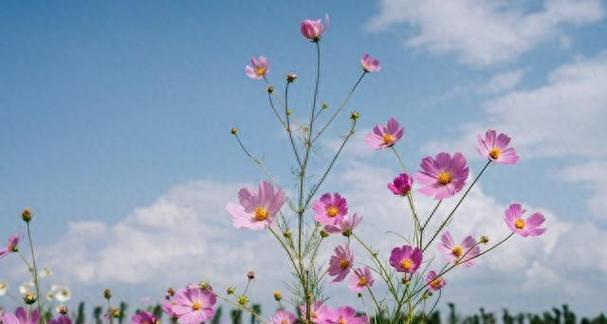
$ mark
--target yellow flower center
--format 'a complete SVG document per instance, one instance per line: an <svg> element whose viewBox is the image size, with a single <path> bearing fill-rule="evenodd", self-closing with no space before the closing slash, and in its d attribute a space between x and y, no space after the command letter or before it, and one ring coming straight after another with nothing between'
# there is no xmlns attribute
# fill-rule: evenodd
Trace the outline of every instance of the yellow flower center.
<svg viewBox="0 0 607 324"><path fill-rule="evenodd" d="M347 324L347 322L344 318L340 318L337 323L340 324Z"/></svg>
<svg viewBox="0 0 607 324"><path fill-rule="evenodd" d="M349 266L350 265L350 261L347 259L342 259L339 264L342 269L347 269Z"/></svg>
<svg viewBox="0 0 607 324"><path fill-rule="evenodd" d="M368 283L366 278L362 276L360 277L359 278L358 285L361 286L367 286Z"/></svg>
<svg viewBox="0 0 607 324"><path fill-rule="evenodd" d="M518 229L522 229L524 228L526 224L524 219L520 218L517 218L514 223L514 227Z"/></svg>
<svg viewBox="0 0 607 324"><path fill-rule="evenodd" d="M3 282L0 282L0 290L7 288L7 284Z"/></svg>
<svg viewBox="0 0 607 324"><path fill-rule="evenodd" d="M289 320L285 319L284 318L281 322L281 324L289 324Z"/></svg>
<svg viewBox="0 0 607 324"><path fill-rule="evenodd" d="M452 254L458 258L462 256L464 251L463 252L463 248L461 246L457 245L458 246L453 247L452 252Z"/></svg>
<svg viewBox="0 0 607 324"><path fill-rule="evenodd" d="M392 145L393 144L395 139L393 135L387 133L383 135L383 138L384 144L388 145Z"/></svg>
<svg viewBox="0 0 607 324"><path fill-rule="evenodd" d="M496 147L494 147L490 150L489 155L492 159L498 159L501 154L501 149Z"/></svg>
<svg viewBox="0 0 607 324"><path fill-rule="evenodd" d="M268 212L266 208L262 207L259 207L255 208L255 220L258 221L263 221L267 219L268 217Z"/></svg>
<svg viewBox="0 0 607 324"><path fill-rule="evenodd" d="M401 261L401 267L405 270L409 270L413 265L413 264L412 260L408 259L405 259Z"/></svg>
<svg viewBox="0 0 607 324"><path fill-rule="evenodd" d="M441 171L438 176L438 182L442 185L446 185L450 183L452 179L452 176L449 172L445 171Z"/></svg>
<svg viewBox="0 0 607 324"><path fill-rule="evenodd" d="M197 311L201 309L202 307L201 303L197 301L195 301L194 303L193 301L192 307L191 305L193 311Z"/></svg>
<svg viewBox="0 0 607 324"><path fill-rule="evenodd" d="M430 284L431 284L431 286L435 288L439 288L441 285L441 280L440 278L436 278L432 280Z"/></svg>
<svg viewBox="0 0 607 324"><path fill-rule="evenodd" d="M337 207L335 206L330 206L327 210L326 212L328 217L335 217L337 216L339 211Z"/></svg>
<svg viewBox="0 0 607 324"><path fill-rule="evenodd" d="M261 76L265 75L266 71L266 68L261 66L255 69L255 72L257 76Z"/></svg>

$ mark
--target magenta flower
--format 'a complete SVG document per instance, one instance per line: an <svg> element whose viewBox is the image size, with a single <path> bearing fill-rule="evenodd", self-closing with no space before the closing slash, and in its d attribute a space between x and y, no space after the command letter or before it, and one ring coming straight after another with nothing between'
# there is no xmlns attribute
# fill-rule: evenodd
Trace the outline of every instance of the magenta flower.
<svg viewBox="0 0 607 324"><path fill-rule="evenodd" d="M282 190L274 187L271 183L264 181L259 184L257 195L247 188L243 188L239 191L238 196L240 201L240 205L232 203L228 203L226 207L227 211L232 215L233 226L237 228L247 228L255 230L265 229L271 225L274 217L279 211L285 200L285 196Z"/></svg>
<svg viewBox="0 0 607 324"><path fill-rule="evenodd" d="M350 236L356 227L364 219L356 213L351 216L345 215L337 224L333 225L325 225L325 231L329 233L341 233L345 236Z"/></svg>
<svg viewBox="0 0 607 324"><path fill-rule="evenodd" d="M344 307L340 307L335 310L332 315L327 321L326 323L333 324L368 324L369 322L367 317L363 315L358 317L354 308L347 306Z"/></svg>
<svg viewBox="0 0 607 324"><path fill-rule="evenodd" d="M176 299L172 298L162 302L161 307L162 311L169 316L169 318L173 319L177 319L179 317L173 309L173 307L176 303Z"/></svg>
<svg viewBox="0 0 607 324"><path fill-rule="evenodd" d="M409 194L411 190L413 182L413 178L406 173L402 173L395 178L392 183L388 183L388 187L392 192L395 195L401 196L405 196Z"/></svg>
<svg viewBox="0 0 607 324"><path fill-rule="evenodd" d="M260 57L255 57L251 58L250 64L245 66L245 73L248 77L252 79L257 80L264 78L270 70L269 67L269 62L267 58L263 56L258 56Z"/></svg>
<svg viewBox="0 0 607 324"><path fill-rule="evenodd" d="M50 324L72 324L72 321L67 314L61 314L56 318L49 321ZM148 323L151 324L156 324L154 323Z"/></svg>
<svg viewBox="0 0 607 324"><path fill-rule="evenodd" d="M315 20L307 19L302 22L300 26L300 30L302 34L305 38L314 42L318 42L321 38L323 34L329 26L329 16L325 14L325 21L323 25L322 19Z"/></svg>
<svg viewBox="0 0 607 324"><path fill-rule="evenodd" d="M437 277L437 275L435 271L430 271L427 276L426 278L426 282L427 284L430 288L431 289L435 291L439 290L444 286L446 285L446 281L445 279L441 277Z"/></svg>
<svg viewBox="0 0 607 324"><path fill-rule="evenodd" d="M160 322L153 314L147 311L140 311L138 312L132 316L131 321L132 324L159 324Z"/></svg>
<svg viewBox="0 0 607 324"><path fill-rule="evenodd" d="M421 264L422 260L422 251L418 248L414 248L408 245L406 245L401 247L397 247L392 250L390 258L390 265L394 267L398 272L403 272L412 274L415 273Z"/></svg>
<svg viewBox="0 0 607 324"><path fill-rule="evenodd" d="M18 244L20 239L18 235L13 235L9 237L7 246L5 247L6 248L0 249L0 258L1 258L9 254L9 253L13 253L18 251Z"/></svg>
<svg viewBox="0 0 607 324"><path fill-rule="evenodd" d="M326 193L321 196L319 200L315 201L312 206L315 213L314 217L316 221L324 225L334 225L340 222L343 217L348 213L348 207L346 199L344 198L338 193L330 194L332 193Z"/></svg>
<svg viewBox="0 0 607 324"><path fill-rule="evenodd" d="M177 291L175 295L175 303L171 305L171 311L175 313L179 324L198 324L206 321L212 318L215 312L216 296L211 289L204 289L191 285L186 288Z"/></svg>
<svg viewBox="0 0 607 324"><path fill-rule="evenodd" d="M438 247L440 252L442 253L449 262L462 263L464 266L469 267L475 263L472 259L480 254L480 248L475 240L472 236L468 236L459 244L455 244L453 239L449 231L446 231L441 237L441 242Z"/></svg>
<svg viewBox="0 0 607 324"><path fill-rule="evenodd" d="M359 268L354 270L352 275L350 277L350 283L349 287L353 292L359 293L373 285L374 281L371 270L367 267Z"/></svg>
<svg viewBox="0 0 607 324"><path fill-rule="evenodd" d="M271 318L271 323L274 324L294 324L296 321L296 316L292 313L287 311L281 310L280 310L274 314Z"/></svg>
<svg viewBox="0 0 607 324"><path fill-rule="evenodd" d="M511 140L509 136L503 133L498 134L495 130L490 129L486 131L484 138L478 135L478 145L477 149L481 155L496 163L507 164L514 164L518 162L519 157L513 147L508 147Z"/></svg>
<svg viewBox="0 0 607 324"><path fill-rule="evenodd" d="M331 276L335 276L332 282L342 282L349 273L353 265L354 257L352 252L349 246L337 246L334 251L334 255L330 257L328 273Z"/></svg>
<svg viewBox="0 0 607 324"><path fill-rule="evenodd" d="M525 219L522 215L526 212L522 208L521 204L517 203L513 203L506 209L504 219L509 229L524 237L531 236L533 237L542 235L546 230L546 228L539 228L544 223L545 219L544 215L538 212Z"/></svg>
<svg viewBox="0 0 607 324"><path fill-rule="evenodd" d="M362 67L365 72L377 72L381 70L381 66L379 60L375 58L374 58L368 54L364 54L361 58L360 62Z"/></svg>
<svg viewBox="0 0 607 324"><path fill-rule="evenodd" d="M373 149L378 150L388 148L393 146L397 142L401 139L404 134L404 128L401 128L397 120L391 117L388 121L386 126L380 125L376 125L373 129L372 133L367 134L366 139L367 144Z"/></svg>
<svg viewBox="0 0 607 324"><path fill-rule="evenodd" d="M454 154L452 158L448 153L443 152L436 155L435 160L431 157L425 157L420 164L421 169L417 175L417 180L423 185L419 190L423 195L432 196L437 200L448 198L453 196L464 187L469 171L465 157L459 152Z"/></svg>
<svg viewBox="0 0 607 324"><path fill-rule="evenodd" d="M0 318L0 323L5 324L38 324L40 317L37 309L29 313L23 307L19 307L15 310L15 314L9 313L4 313Z"/></svg>
<svg viewBox="0 0 607 324"><path fill-rule="evenodd" d="M312 302L310 311L311 319L314 324L325 324L328 318L332 315L332 311L325 305L321 301L317 301L313 303ZM303 317L305 316L306 312L306 306L305 304L298 307Z"/></svg>

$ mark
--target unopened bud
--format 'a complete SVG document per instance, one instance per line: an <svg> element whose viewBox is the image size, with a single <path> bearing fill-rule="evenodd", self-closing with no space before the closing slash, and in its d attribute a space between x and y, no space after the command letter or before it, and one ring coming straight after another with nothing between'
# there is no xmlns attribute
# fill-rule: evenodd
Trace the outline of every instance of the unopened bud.
<svg viewBox="0 0 607 324"><path fill-rule="evenodd" d="M68 310L67 306L65 305L61 305L57 307L57 312L62 315L67 315L69 313Z"/></svg>
<svg viewBox="0 0 607 324"><path fill-rule="evenodd" d="M405 285L409 285L410 281L411 280L405 277L403 277L401 281L402 284Z"/></svg>
<svg viewBox="0 0 607 324"><path fill-rule="evenodd" d="M27 208L23 210L22 215L21 215L24 222L29 223L32 219L33 216L32 213L31 209Z"/></svg>
<svg viewBox="0 0 607 324"><path fill-rule="evenodd" d="M235 293L236 289L237 288L232 287L228 287L226 290L226 293L229 295L231 295Z"/></svg>
<svg viewBox="0 0 607 324"><path fill-rule="evenodd" d="M358 292L360 293L357 293L357 297L360 298L362 298L363 294L362 296L362 293Z"/></svg>
<svg viewBox="0 0 607 324"><path fill-rule="evenodd" d="M291 83L295 81L297 79L297 75L294 73L288 73L287 76L287 82Z"/></svg>
<svg viewBox="0 0 607 324"><path fill-rule="evenodd" d="M103 294L104 298L108 300L112 298L112 293L110 289L109 288L105 288L107 289L104 289Z"/></svg>
<svg viewBox="0 0 607 324"><path fill-rule="evenodd" d="M285 230L283 233L283 237L287 239L290 239L292 237L292 233L288 230Z"/></svg>
<svg viewBox="0 0 607 324"><path fill-rule="evenodd" d="M255 278L255 273L254 271L251 271L247 272L247 278L250 280L254 280Z"/></svg>
<svg viewBox="0 0 607 324"><path fill-rule="evenodd" d="M32 292L28 292L24 295L23 300L26 303L24 304L30 305L34 304L37 300L37 298Z"/></svg>
<svg viewBox="0 0 607 324"><path fill-rule="evenodd" d="M246 295L242 295L238 297L238 304L244 307L245 306L247 306L249 301L248 297Z"/></svg>
<svg viewBox="0 0 607 324"><path fill-rule="evenodd" d="M274 87L270 85L269 84L266 88L266 90L268 94L272 94L274 91Z"/></svg>
<svg viewBox="0 0 607 324"><path fill-rule="evenodd" d="M112 308L111 312L111 316L114 318L119 318L121 317L121 313L120 309L116 308Z"/></svg>
<svg viewBox="0 0 607 324"><path fill-rule="evenodd" d="M351 120L355 121L359 119L360 117L360 113L358 112L352 112L351 115Z"/></svg>
<svg viewBox="0 0 607 324"><path fill-rule="evenodd" d="M288 115L286 116L291 116L293 112L292 109L287 109L286 114Z"/></svg>
<svg viewBox="0 0 607 324"><path fill-rule="evenodd" d="M329 233L324 230L321 230L320 233L321 238L325 238L329 236Z"/></svg>
<svg viewBox="0 0 607 324"><path fill-rule="evenodd" d="M232 130L230 131L232 135L237 135L238 133L238 128L234 127L230 129Z"/></svg>
<svg viewBox="0 0 607 324"><path fill-rule="evenodd" d="M280 301L282 298L281 292L279 291L274 291L273 294L273 296L276 301Z"/></svg>
<svg viewBox="0 0 607 324"><path fill-rule="evenodd" d="M199 284L199 288L204 289L202 290L206 290L210 288L210 284L209 283L205 281L201 281Z"/></svg>
<svg viewBox="0 0 607 324"><path fill-rule="evenodd" d="M487 244L489 242L489 238L488 236L484 236L484 235L480 237L480 243L485 244Z"/></svg>
<svg viewBox="0 0 607 324"><path fill-rule="evenodd" d="M348 237L352 235L352 231L353 230L349 229L342 232L342 234L343 236Z"/></svg>
<svg viewBox="0 0 607 324"><path fill-rule="evenodd" d="M323 102L320 107L322 108L320 109L328 109L329 107L329 105L328 104Z"/></svg>

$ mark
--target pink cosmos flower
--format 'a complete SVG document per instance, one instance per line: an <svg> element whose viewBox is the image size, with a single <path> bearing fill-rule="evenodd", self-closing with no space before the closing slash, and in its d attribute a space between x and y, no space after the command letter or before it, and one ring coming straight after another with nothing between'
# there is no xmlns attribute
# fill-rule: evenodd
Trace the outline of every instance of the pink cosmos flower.
<svg viewBox="0 0 607 324"><path fill-rule="evenodd" d="M18 250L18 244L20 239L18 235L13 235L9 237L7 246L5 248L1 249L0 250L0 258L4 257L10 253L17 252Z"/></svg>
<svg viewBox="0 0 607 324"><path fill-rule="evenodd" d="M271 323L274 324L294 324L296 321L296 316L292 313L287 311L281 310L280 310L274 314L271 318Z"/></svg>
<svg viewBox="0 0 607 324"><path fill-rule="evenodd" d="M445 279L441 277L437 277L437 275L435 271L430 271L427 276L426 278L426 282L427 284L430 288L431 289L435 291L439 290L444 286L446 285L446 281Z"/></svg>
<svg viewBox="0 0 607 324"><path fill-rule="evenodd" d="M525 219L522 215L526 212L522 208L521 204L517 203L513 203L506 209L504 219L509 229L524 237L531 236L533 237L542 235L546 230L546 228L539 228L544 223L545 219L544 215L538 212Z"/></svg>
<svg viewBox="0 0 607 324"><path fill-rule="evenodd" d="M247 228L255 230L259 230L264 229L270 226L274 217L279 211L285 200L285 196L282 190L274 187L271 183L264 181L259 184L257 195L247 188L243 188L239 191L238 196L240 201L240 205L232 203L228 203L226 207L227 211L232 215L233 226L237 228Z"/></svg>
<svg viewBox="0 0 607 324"><path fill-rule="evenodd" d="M367 267L359 268L354 270L352 275L350 277L350 283L349 287L353 292L359 293L373 285L374 281L371 270Z"/></svg>
<svg viewBox="0 0 607 324"><path fill-rule="evenodd" d="M260 57L255 57L251 58L250 64L245 66L245 73L248 77L252 79L257 80L264 78L270 70L269 67L269 62L267 58L263 56L258 56Z"/></svg>
<svg viewBox="0 0 607 324"><path fill-rule="evenodd" d="M364 54L361 58L360 62L362 67L365 72L371 72L369 73L381 71L381 68L380 63L378 59L374 58L368 54Z"/></svg>
<svg viewBox="0 0 607 324"><path fill-rule="evenodd" d="M317 302L312 303L310 310L311 319L314 324L325 324L327 320L332 314L332 310L330 309L320 301L315 301ZM305 304L298 307L303 317L305 316L306 312L306 306Z"/></svg>
<svg viewBox="0 0 607 324"><path fill-rule="evenodd" d="M465 157L459 152L454 154L452 158L448 153L443 152L436 155L435 159L429 156L422 159L420 165L421 169L417 175L417 180L423 185L419 190L423 195L432 196L437 200L448 198L453 196L464 187L469 171Z"/></svg>
<svg viewBox="0 0 607 324"><path fill-rule="evenodd" d="M341 233L345 236L351 235L355 227L359 225L363 218L356 213L351 216L345 215L337 224L333 225L325 225L324 230L329 233Z"/></svg>
<svg viewBox="0 0 607 324"><path fill-rule="evenodd" d="M216 296L211 289L202 289L202 288L190 285L186 288L177 291L175 295L175 303L171 306L171 310L176 314L179 324L198 324L206 321L212 318L215 312Z"/></svg>
<svg viewBox="0 0 607 324"><path fill-rule="evenodd" d="M131 321L132 324L159 324L160 322L153 314L147 311L140 311L138 312L132 316Z"/></svg>
<svg viewBox="0 0 607 324"><path fill-rule="evenodd" d="M329 26L329 16L325 14L325 21L323 25L322 19L315 20L307 19L302 22L300 26L300 30L302 34L305 38L314 42L318 42L321 38L323 34Z"/></svg>
<svg viewBox="0 0 607 324"><path fill-rule="evenodd" d="M466 267L471 267L474 263L472 259L480 254L480 247L476 244L476 240L472 236L468 236L459 244L455 244L453 239L449 231L446 231L441 237L441 242L438 247L440 252L442 253L449 262L457 262L465 261L461 263Z"/></svg>
<svg viewBox="0 0 607 324"><path fill-rule="evenodd" d="M162 302L161 307L162 311L169 316L169 318L173 319L177 319L178 317L177 313L173 310L173 307L176 303L176 299L172 298Z"/></svg>
<svg viewBox="0 0 607 324"><path fill-rule="evenodd" d="M319 200L315 201L312 206L315 213L314 217L316 221L324 225L334 225L340 222L344 216L348 213L348 207L346 199L344 198L338 193L330 194L332 193L326 193L321 196Z"/></svg>
<svg viewBox="0 0 607 324"><path fill-rule="evenodd" d="M368 324L369 322L367 317L363 315L364 316L356 316L356 311L354 308L347 306L343 307L340 307L335 310L332 315L328 320L327 323L332 324Z"/></svg>
<svg viewBox="0 0 607 324"><path fill-rule="evenodd" d="M64 315L63 313L62 315L60 315L56 318L49 321L50 324L72 324L72 321L67 314ZM148 323L151 324L156 324L154 323Z"/></svg>
<svg viewBox="0 0 607 324"><path fill-rule="evenodd" d="M402 173L395 178L392 183L388 183L388 187L394 195L403 196L408 195L411 190L413 182L413 178L406 173Z"/></svg>
<svg viewBox="0 0 607 324"><path fill-rule="evenodd" d="M337 246L334 251L334 255L330 257L328 273L329 275L334 276L333 282L339 282L343 281L345 277L349 274L354 262L354 257L352 252L349 246Z"/></svg>
<svg viewBox="0 0 607 324"><path fill-rule="evenodd" d="M416 272L420 265L422 261L422 251L418 248L414 248L408 245L406 245L401 247L397 247L392 250L390 258L390 265L394 267L398 272L403 272L412 274Z"/></svg>
<svg viewBox="0 0 607 324"><path fill-rule="evenodd" d="M380 125L376 125L373 129L372 133L367 134L366 139L367 144L373 149L378 150L388 148L393 146L397 142L401 139L404 134L404 128L401 128L397 120L391 117L388 121L386 126Z"/></svg>
<svg viewBox="0 0 607 324"><path fill-rule="evenodd" d="M486 131L484 138L478 135L478 145L477 149L480 154L485 157L496 163L507 164L513 164L518 163L519 157L513 147L508 147L511 140L509 136L503 133L498 134L495 130L491 129Z"/></svg>
<svg viewBox="0 0 607 324"><path fill-rule="evenodd" d="M18 307L15 312L15 314L9 313L4 313L0 318L0 323L5 324L38 324L40 317L37 309L29 313L22 307Z"/></svg>

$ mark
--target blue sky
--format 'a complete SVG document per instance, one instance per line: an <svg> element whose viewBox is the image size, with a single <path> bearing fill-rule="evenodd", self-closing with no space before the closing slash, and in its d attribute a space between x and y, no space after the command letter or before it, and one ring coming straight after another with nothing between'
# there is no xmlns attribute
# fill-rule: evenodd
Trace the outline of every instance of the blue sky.
<svg viewBox="0 0 607 324"><path fill-rule="evenodd" d="M50 248L41 252L47 263L57 263L53 247L88 246L63 266L58 265L55 276L85 297L93 295L97 286L135 287L152 294L130 276L97 274L97 262L124 248L121 233L130 226L140 228L145 212L156 215L155 208L166 203L195 212L198 224L220 224L208 232L224 231L227 216L221 207L233 197L238 184L253 183L263 178L243 156L229 134L230 127L238 126L245 141L258 153L265 156L269 167L291 188L284 141L267 106L263 83L246 78L242 70L252 55L265 55L271 59L270 81L279 85L285 72L294 71L301 75L294 86L293 107L296 113L307 111L313 76L314 48L299 35L299 20L330 14L332 24L322 42L323 64L321 100L335 108L360 73L358 59L365 51L381 59L383 70L366 78L348 109L361 111L360 133L394 115L405 125L407 134L401 149L411 165L440 148L469 154L473 171L480 164L472 151L476 132L490 126L511 133L521 152L522 162L514 167L493 169L484 180L477 200L493 209L518 200L546 211L560 230L531 250L545 251L527 255L512 271L524 273L535 296L550 296L548 302L530 298L523 304L515 291L504 297L502 304L487 298L480 287L466 301L472 310L483 303L520 308L573 302L588 285L597 288L578 300L578 307L589 313L601 310L592 294L607 288L607 255L583 240L584 233L600 240L607 239L605 206L607 178L604 145L607 100L602 82L607 78L607 27L604 1L472 1L458 0L449 3L387 0L378 2L360 1L353 7L349 1L161 2L4 2L0 11L0 157L0 237L22 230L17 217L25 206L36 211L35 240ZM358 181L358 176L390 175L398 170L389 156L370 154L359 137L337 170L344 175L328 183L326 190L338 190ZM563 270L557 242L572 256L585 253L579 267ZM0 277L16 285L23 279L12 263L2 262ZM561 278L575 279L558 299L552 296ZM198 263L188 263L174 284L185 281ZM345 117L327 135L334 138L346 129ZM94 240L76 234L82 227L103 236ZM532 286L547 270L550 286ZM169 251L153 262L177 262ZM161 278L167 274L155 269L141 278ZM153 249L152 238L143 235L138 243ZM265 239L246 234L243 245ZM206 194L210 205L207 209L196 201ZM195 250L192 255L205 260L209 255ZM170 212L157 218L172 224ZM182 228L176 227L168 238L181 235ZM175 212L173 221L180 222L183 213ZM500 274L486 282L500 282ZM319 152L319 160L331 148Z"/></svg>

